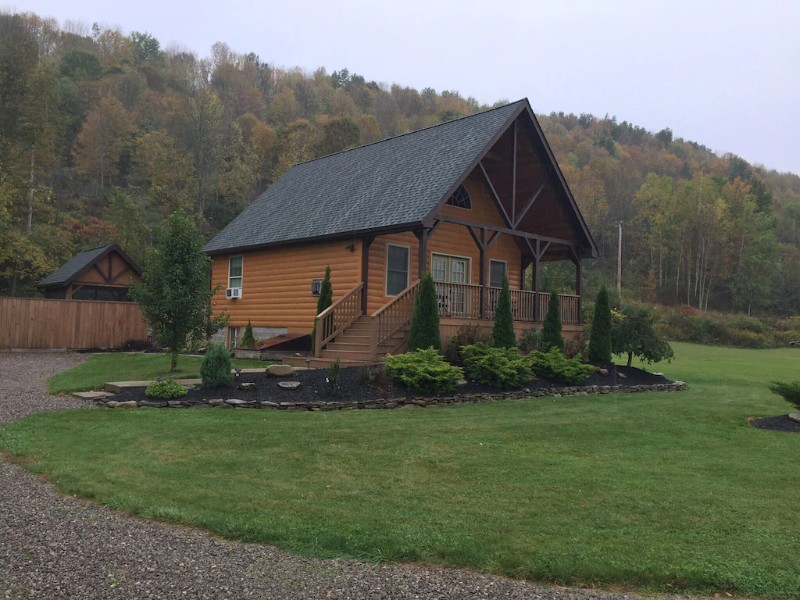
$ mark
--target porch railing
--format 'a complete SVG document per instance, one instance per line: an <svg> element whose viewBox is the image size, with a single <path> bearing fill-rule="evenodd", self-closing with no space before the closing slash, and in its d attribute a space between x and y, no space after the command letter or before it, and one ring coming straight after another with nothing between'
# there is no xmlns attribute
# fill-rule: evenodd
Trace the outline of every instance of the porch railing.
<svg viewBox="0 0 800 600"><path fill-rule="evenodd" d="M362 315L362 295L364 286L362 282L325 310L315 317L315 344L314 353L315 357L320 357L322 349L331 341Z"/></svg>
<svg viewBox="0 0 800 600"><path fill-rule="evenodd" d="M481 315L481 300L482 287L478 285L435 282L440 316L448 318L481 319L493 319L502 288L486 287L485 315ZM525 290L510 290L513 320L524 322L534 322L543 320L547 312L550 294ZM565 294L559 294L562 324L580 324L580 296Z"/></svg>
<svg viewBox="0 0 800 600"><path fill-rule="evenodd" d="M401 330L410 323L419 287L419 279L399 294L390 302L371 315L372 328L371 352L373 357L377 356L379 347L389 344L394 334Z"/></svg>

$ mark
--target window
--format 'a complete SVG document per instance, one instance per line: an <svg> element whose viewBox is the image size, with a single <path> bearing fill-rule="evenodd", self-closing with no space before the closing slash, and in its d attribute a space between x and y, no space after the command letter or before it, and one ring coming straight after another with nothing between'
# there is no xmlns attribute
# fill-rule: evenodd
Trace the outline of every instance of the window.
<svg viewBox="0 0 800 600"><path fill-rule="evenodd" d="M437 282L456 283L469 283L470 266L470 261L468 258L438 254L432 254L432 267L431 271L433 279Z"/></svg>
<svg viewBox="0 0 800 600"><path fill-rule="evenodd" d="M397 295L404 290L408 286L409 272L410 252L409 247L389 244L387 247L387 266L386 289L386 296L392 296Z"/></svg>
<svg viewBox="0 0 800 600"><path fill-rule="evenodd" d="M462 185L459 186L450 198L446 202L447 205L454 206L465 209L471 209L471 200L466 188Z"/></svg>
<svg viewBox="0 0 800 600"><path fill-rule="evenodd" d="M237 348L239 341L239 327L229 327L229 348L232 350Z"/></svg>
<svg viewBox="0 0 800 600"><path fill-rule="evenodd" d="M238 256L231 256L229 259L229 263L228 288L242 288L243 257L240 255Z"/></svg>
<svg viewBox="0 0 800 600"><path fill-rule="evenodd" d="M490 287L502 287L503 278L507 276L506 269L506 261L492 260L490 262Z"/></svg>

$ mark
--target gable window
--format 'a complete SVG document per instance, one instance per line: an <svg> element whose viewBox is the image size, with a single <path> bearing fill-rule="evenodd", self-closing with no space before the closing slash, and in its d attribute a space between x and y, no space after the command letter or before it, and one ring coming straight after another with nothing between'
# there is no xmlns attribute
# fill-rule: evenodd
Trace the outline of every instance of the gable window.
<svg viewBox="0 0 800 600"><path fill-rule="evenodd" d="M450 198L446 202L446 204L460 208L467 209L471 209L471 200L469 194L463 185L459 185L459 186Z"/></svg>
<svg viewBox="0 0 800 600"><path fill-rule="evenodd" d="M386 291L386 296L392 296L397 295L408 287L409 275L410 250L408 246L402 246L387 244Z"/></svg>
<svg viewBox="0 0 800 600"><path fill-rule="evenodd" d="M502 282L504 277L507 277L507 265L505 261L491 260L490 263L490 287L494 287L498 288L502 287Z"/></svg>
<svg viewBox="0 0 800 600"><path fill-rule="evenodd" d="M228 288L242 288L243 257L239 255L229 257L229 263Z"/></svg>

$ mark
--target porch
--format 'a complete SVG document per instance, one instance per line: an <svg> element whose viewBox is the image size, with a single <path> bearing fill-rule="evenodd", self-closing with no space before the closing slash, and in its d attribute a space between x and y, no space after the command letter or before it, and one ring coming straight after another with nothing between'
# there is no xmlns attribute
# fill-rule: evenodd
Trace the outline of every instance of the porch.
<svg viewBox="0 0 800 600"><path fill-rule="evenodd" d="M315 318L316 331L313 366L325 366L338 358L342 364L366 364L378 362L388 354L402 352L406 347L409 327L419 288L418 280L370 316L363 311L364 286L362 282ZM491 330L501 288L487 286L436 282L436 287L443 340L451 337L460 326L469 325ZM549 293L526 290L510 290L515 329L518 333L542 322L546 315L550 298ZM559 294L562 321L565 331L581 331L581 299L579 295ZM305 366L305 359L297 358L298 366Z"/></svg>

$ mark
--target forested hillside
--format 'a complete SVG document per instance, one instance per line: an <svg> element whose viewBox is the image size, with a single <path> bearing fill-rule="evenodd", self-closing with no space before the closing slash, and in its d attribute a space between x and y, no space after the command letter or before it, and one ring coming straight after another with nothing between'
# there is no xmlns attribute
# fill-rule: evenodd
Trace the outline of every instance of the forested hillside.
<svg viewBox="0 0 800 600"><path fill-rule="evenodd" d="M295 163L466 115L488 107L454 92L379 84L347 71L280 69L255 54L237 55L224 43L215 44L208 59L180 49L165 49L149 34L75 25L64 28L34 15L0 14L0 295L32 295L37 281L79 250L114 240L140 263L153 239L153 231L170 212L182 208L194 214L208 237L224 226L260 192ZM537 115L600 248L603 256L586 267L589 285L615 278L618 223L624 229L624 286L631 296L653 302L689 304L699 308L796 314L800 311L800 178L751 165L736 156L719 157L697 143L674 138L669 128L655 134L616 118L561 114ZM536 111L535 85L530 100ZM557 269L548 281L558 283Z"/></svg>

